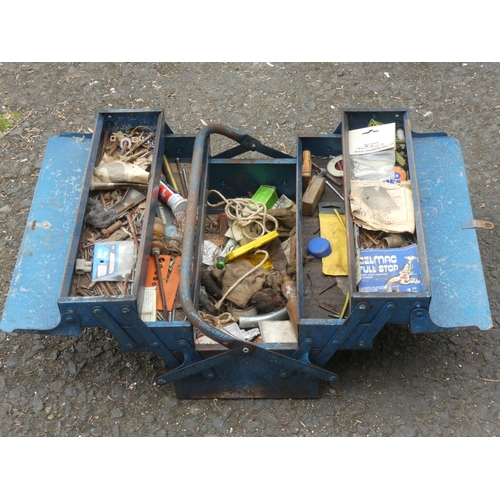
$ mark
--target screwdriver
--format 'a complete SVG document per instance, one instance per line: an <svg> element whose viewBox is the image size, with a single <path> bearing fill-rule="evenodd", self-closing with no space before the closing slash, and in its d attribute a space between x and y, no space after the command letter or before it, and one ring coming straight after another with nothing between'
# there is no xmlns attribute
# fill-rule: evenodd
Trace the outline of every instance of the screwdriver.
<svg viewBox="0 0 500 500"><path fill-rule="evenodd" d="M168 313L167 312L166 297L163 282L159 257L161 251L165 249L165 245L161 239L164 235L165 228L163 223L160 218L155 217L155 220L153 230L153 238L151 246L151 253L154 257L157 271L160 293L164 314Z"/></svg>

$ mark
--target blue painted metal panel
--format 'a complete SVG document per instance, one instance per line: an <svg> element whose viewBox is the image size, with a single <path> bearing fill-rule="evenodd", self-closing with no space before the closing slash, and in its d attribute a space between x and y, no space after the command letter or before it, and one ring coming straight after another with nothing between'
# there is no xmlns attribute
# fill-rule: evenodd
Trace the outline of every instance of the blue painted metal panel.
<svg viewBox="0 0 500 500"><path fill-rule="evenodd" d="M91 140L91 135L71 134L51 137L48 141L27 224L13 276L0 328L7 332L29 330L49 330L56 327L61 319L58 301L76 218L80 208L82 185L84 180Z"/></svg>
<svg viewBox="0 0 500 500"><path fill-rule="evenodd" d="M437 325L443 327L477 327L484 331L492 327L492 322L477 237L474 229L462 229L462 223L473 219L465 170L459 141L452 137L416 137L413 141L424 231L431 286L431 299L429 307L430 318Z"/></svg>

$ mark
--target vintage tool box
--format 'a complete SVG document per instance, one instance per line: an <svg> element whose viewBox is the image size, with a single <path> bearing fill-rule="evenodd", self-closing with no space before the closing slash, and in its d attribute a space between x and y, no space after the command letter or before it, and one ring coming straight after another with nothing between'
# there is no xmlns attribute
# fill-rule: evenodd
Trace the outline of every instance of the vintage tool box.
<svg viewBox="0 0 500 500"><path fill-rule="evenodd" d="M319 396L321 381L334 382L338 379L330 364L337 350L371 348L377 335L386 324L407 325L414 334L471 328L487 330L492 324L471 205L459 141L443 133L417 134L411 130L408 110L344 110L341 124L331 135L298 135L296 156L284 154L242 132L223 125L207 125L196 135L175 134L166 123L162 109L144 110L106 110L98 113L93 134L66 134L49 139L0 327L7 332L12 331L79 336L85 327L105 327L113 334L123 351L154 351L166 362L165 372L156 378L157 385L174 384L179 398L244 397L298 398ZM271 332L286 322L290 335L248 340L207 319L200 306L207 216L218 217L224 210L216 201L247 196L268 185L294 205L295 235L288 259L293 298L271 313L237 317L241 329L270 326ZM392 125L400 138L394 146L406 178L414 226L405 232L413 257L405 259L410 266L401 265L394 255L371 254L364 246L378 232L378 251L386 250L381 242L391 232L360 226L358 201L377 200L381 186L359 184L356 175L359 158L350 153L357 132L384 125ZM171 317L164 311L153 318L144 314L145 291L150 290L153 261L156 221L162 217L161 182L171 164L178 166L177 181L188 171L190 177L184 189L187 200L179 227L181 240L173 252L163 249L160 256L181 269ZM122 237L135 251L127 280L114 282L94 275L99 262L107 263L110 255L100 261L95 249L104 240L114 248L121 238L102 238L109 225L99 228L88 225L97 201L107 216L116 205L134 207L120 221ZM146 146L143 166L148 178L140 185L127 179L114 183L95 173L102 168L107 175L115 150L130 156ZM344 271L325 271L326 257L315 255L310 244L328 230L329 217L336 217L344 229L343 240L332 240L334 254L345 252ZM390 287L362 288L370 269L399 270ZM322 185L305 216L303 208L314 180ZM223 139L223 151L213 154L213 142ZM388 201L383 185L384 208L400 195ZM129 204L131 188L137 197ZM310 178L305 165L313 167ZM470 301L470 290L474 290L474 301ZM361 188L362 196L352 198Z"/></svg>

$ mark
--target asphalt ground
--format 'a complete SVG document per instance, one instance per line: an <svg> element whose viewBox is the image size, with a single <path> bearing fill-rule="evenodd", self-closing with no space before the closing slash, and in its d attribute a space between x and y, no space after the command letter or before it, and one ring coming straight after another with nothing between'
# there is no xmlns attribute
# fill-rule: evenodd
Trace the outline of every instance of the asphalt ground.
<svg viewBox="0 0 500 500"><path fill-rule="evenodd" d="M461 142L474 217L495 223L494 231L477 231L493 323L493 330L416 335L397 328L381 332L373 350L342 353L335 362L340 381L334 386L323 386L320 399L295 400L228 399L178 400L172 387L160 388L152 384L164 364L152 354L122 353L113 338L103 329L86 330L76 341L65 338L0 332L0 436L7 437L133 437L366 437L498 437L500 430L500 332L499 203L500 190L497 147L500 128L500 64L492 62L381 63L248 63L53 63L5 62L0 64L1 114L17 112L14 126L0 134L0 307L5 303L47 140L65 132L91 132L99 109L163 108L168 125L177 133L197 133L205 123L221 123L249 133L269 145L294 156L297 135L332 133L340 122L342 108L408 108L413 129L418 132L445 132ZM337 460L333 441L328 452L333 461Z"/></svg>

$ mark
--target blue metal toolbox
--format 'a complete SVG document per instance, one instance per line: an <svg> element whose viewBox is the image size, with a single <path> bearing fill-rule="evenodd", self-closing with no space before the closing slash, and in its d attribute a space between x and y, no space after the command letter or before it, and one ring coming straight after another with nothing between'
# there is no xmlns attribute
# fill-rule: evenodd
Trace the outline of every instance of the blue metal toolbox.
<svg viewBox="0 0 500 500"><path fill-rule="evenodd" d="M157 385L174 384L179 398L319 398L321 381L335 382L339 377L331 370L332 357L339 350L372 348L373 340L386 324L406 325L415 333L472 328L483 330L493 327L477 241L460 144L445 134L417 134L412 132L407 110L352 110L344 110L339 129L328 135L298 135L296 156L286 155L237 130L221 125L207 125L196 135L175 134L165 122L162 110L112 110L99 112L93 134L66 134L49 139L0 327L7 332L12 331L79 336L84 328L105 327L113 334L123 351L154 351L166 363L166 370L156 378ZM287 227L277 223L274 239L260 246L273 261L274 285L281 287L280 301L271 312L230 310L238 329L237 334L221 321L221 311L227 311L227 290L216 311L207 299L204 280L211 265L206 262L207 221L227 221L224 210L228 200L249 198L263 187L288 203ZM357 131L385 125L393 126L398 138L393 146L407 181L393 189L399 194L388 200L386 190L392 190L396 182L374 186L368 178L356 179L360 158L350 153ZM363 227L364 202L374 201L384 208L397 202L403 184L409 194L414 227L403 232L407 240L401 252L414 251L401 265L386 239L391 231ZM107 266L125 253L96 254L99 245L114 249L123 240L136 251L125 277L106 279ZM142 168L147 180L107 178L111 164L120 171L128 158L144 151ZM364 281L377 271L397 270L390 287L363 288ZM222 140L223 150L214 155L212 144ZM114 237L110 227L117 221L121 237ZM258 327L255 339L240 335ZM165 185L182 205L165 196ZM286 261L280 260L284 244L289 244ZM475 301L467 300L473 288ZM169 227L177 236L164 234ZM320 247L327 242L330 254ZM375 248L363 248L373 240ZM121 153L114 163L113 151ZM104 278L95 271L103 267ZM167 305L165 297L176 300Z"/></svg>

